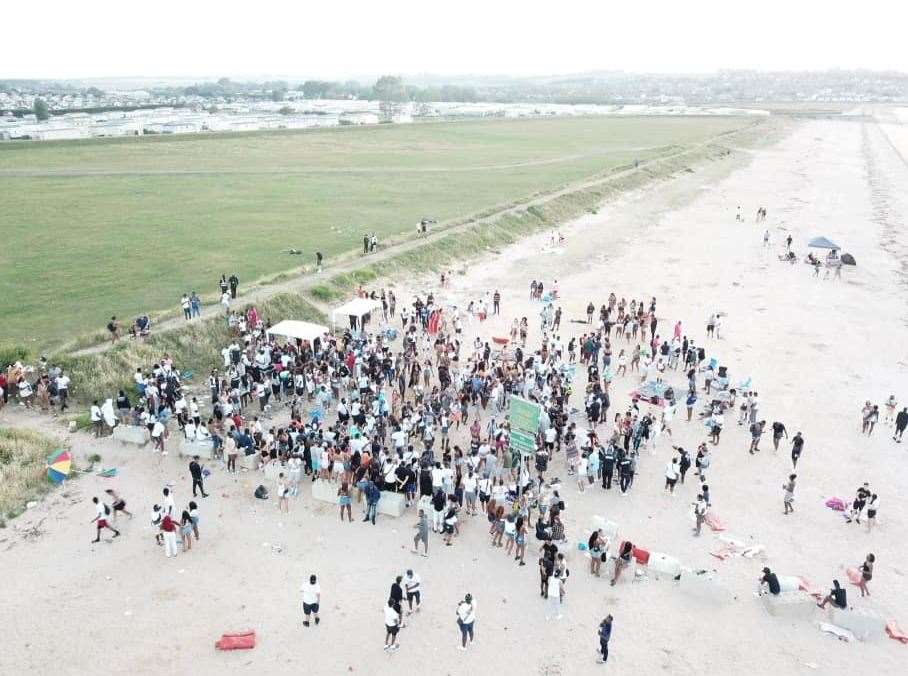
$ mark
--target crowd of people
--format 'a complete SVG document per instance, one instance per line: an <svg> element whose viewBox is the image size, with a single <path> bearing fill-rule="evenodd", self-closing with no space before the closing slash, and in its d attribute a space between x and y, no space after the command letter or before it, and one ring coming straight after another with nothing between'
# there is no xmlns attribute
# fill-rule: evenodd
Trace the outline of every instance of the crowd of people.
<svg viewBox="0 0 908 676"><path fill-rule="evenodd" d="M187 393L180 370L169 355L134 373L134 391L93 403L89 414L96 435L125 422L147 427L158 457L168 454L166 439L174 427L186 441L211 444L213 460L229 473L272 470L278 509L289 512L304 480L333 483L341 521L353 522L353 504L359 504L361 521L375 525L382 493L396 492L417 515L413 551L429 556L430 528L448 548L454 546L474 515L486 515L490 543L518 567L526 566L527 549L539 551L540 592L548 619L561 619L570 575L564 551L579 539L590 559L589 574L599 577L605 567L614 586L633 562L636 547L629 541L613 542L599 529L569 537L563 519L566 492L573 481L581 493L596 487L624 496L633 490L644 449L656 450L660 439L671 438L679 406L686 407L686 422L704 426L704 439L693 453L674 443L664 471L664 492L672 497L693 469L692 533L698 536L714 504L707 477L713 473L712 458L728 416L749 430L748 453L759 454L762 435L771 429L774 453L788 434L785 422L761 419L763 400L745 378L737 381L708 352L709 341L719 337L721 312L708 317L704 339L693 339L679 321L668 326L657 314L657 298L627 300L612 293L602 304L588 303L582 334L565 339L557 283L532 282L530 296L541 303L539 330L532 330L527 317L515 318L510 338L498 341L465 338L461 312L440 305L430 293L398 308L393 292L374 291L388 329L369 331L369 323L308 341L281 341L268 334L269 323L252 307L227 315L232 337L221 353L222 366L208 374L207 396ZM166 486L152 512L157 539L168 557L190 550L198 536L199 510L195 499L177 511L173 486ZM26 406L35 400L65 407L69 380L60 368L46 364L37 376L38 397L22 394L29 384L28 372L20 364L11 372ZM533 453L519 453L512 448L508 401L514 395L537 405L541 416ZM387 651L398 650L398 631L405 626L399 599L392 594L385 610ZM879 498L863 486L846 516L858 522L866 507L868 530L875 517ZM97 537L112 524L126 503L117 496L112 506L95 497ZM501 312L502 295L496 290L464 312L467 322ZM472 639L476 602L468 595L457 611L464 649ZM318 624L319 593L314 576L303 589L306 623L313 613ZM890 396L884 422L893 425L898 442L908 417ZM205 498L205 470L196 456L189 465L193 495ZM616 378L627 379L635 387L627 405L614 402L609 388ZM792 472L783 485L785 515L793 513L797 475ZM864 434L872 434L880 410L868 403L862 413ZM607 659L611 616L599 624L600 660ZM799 431L791 440L792 468L796 467L806 442ZM232 299L237 289L234 278L221 280ZM190 294L186 319L195 315Z"/></svg>

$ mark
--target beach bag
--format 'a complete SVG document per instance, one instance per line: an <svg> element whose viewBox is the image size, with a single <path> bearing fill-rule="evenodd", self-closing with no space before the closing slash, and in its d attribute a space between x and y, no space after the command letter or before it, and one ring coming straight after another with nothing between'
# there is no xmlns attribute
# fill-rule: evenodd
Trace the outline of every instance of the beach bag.
<svg viewBox="0 0 908 676"><path fill-rule="evenodd" d="M268 489L263 485L259 485L254 492L254 497L258 499L268 499Z"/></svg>
<svg viewBox="0 0 908 676"><path fill-rule="evenodd" d="M845 511L846 506L843 500L837 497L832 497L825 501L825 506L836 511Z"/></svg>

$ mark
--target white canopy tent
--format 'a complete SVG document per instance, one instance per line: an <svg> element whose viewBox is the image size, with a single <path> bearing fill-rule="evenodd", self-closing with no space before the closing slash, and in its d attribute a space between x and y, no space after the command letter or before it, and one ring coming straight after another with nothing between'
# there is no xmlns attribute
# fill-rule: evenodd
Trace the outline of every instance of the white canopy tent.
<svg viewBox="0 0 908 676"><path fill-rule="evenodd" d="M325 334L329 333L329 328L325 326L309 322L294 320L283 320L270 328L266 332L269 336L280 336L297 339L305 340L311 342L318 338L323 339Z"/></svg>
<svg viewBox="0 0 908 676"><path fill-rule="evenodd" d="M357 324L361 327L361 317L372 313L377 309L381 307L381 301L367 298L356 298L334 309L332 313L332 322L336 326L338 317L357 318Z"/></svg>

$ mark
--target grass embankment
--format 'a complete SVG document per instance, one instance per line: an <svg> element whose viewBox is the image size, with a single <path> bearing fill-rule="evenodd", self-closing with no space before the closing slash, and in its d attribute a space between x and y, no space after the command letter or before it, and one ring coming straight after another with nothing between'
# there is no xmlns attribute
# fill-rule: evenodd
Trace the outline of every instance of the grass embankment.
<svg viewBox="0 0 908 676"><path fill-rule="evenodd" d="M147 368L167 354L173 358L177 367L184 371L192 371L195 380L204 379L211 369L222 366L220 351L231 339L225 319L221 316L202 320L195 320L180 329L154 334L143 340L123 340L111 348L101 353L80 356L54 355L52 360L64 367L72 379L70 390L78 401L84 402L116 396L118 390L123 389L132 394L134 390L132 375L138 367ZM325 319L318 310L300 296L290 293L277 295L267 301L256 304L260 317L273 323L288 318L320 322Z"/></svg>
<svg viewBox="0 0 908 676"><path fill-rule="evenodd" d="M24 511L27 502L38 499L52 488L54 484L49 481L46 470L46 459L60 444L55 440L30 430L2 428L0 432L0 527L5 526L5 519L14 518Z"/></svg>
<svg viewBox="0 0 908 676"><path fill-rule="evenodd" d="M717 143L704 146L690 152L654 161L645 167L588 188L577 189L554 198L542 204L514 210L497 217L476 219L472 227L428 242L424 245L376 263L366 265L348 273L336 275L310 290L310 296L321 302L332 302L348 296L350 291L361 285L366 285L381 277L386 277L401 273L412 274L445 267L494 249L509 245L526 236L558 225L588 213L595 213L598 207L608 199L658 180L663 180L682 172L696 171L691 166L706 161L716 161L729 155L732 151L722 144ZM759 136L755 129L744 131L734 139L743 145L754 142ZM624 166L613 169L612 174L627 170L631 166Z"/></svg>

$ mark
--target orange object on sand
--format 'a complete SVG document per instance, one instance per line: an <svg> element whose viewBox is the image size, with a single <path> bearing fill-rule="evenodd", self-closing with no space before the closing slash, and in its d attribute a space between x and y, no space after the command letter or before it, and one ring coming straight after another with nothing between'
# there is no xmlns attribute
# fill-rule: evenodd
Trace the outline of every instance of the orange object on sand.
<svg viewBox="0 0 908 676"><path fill-rule="evenodd" d="M254 629L242 632L234 633L224 633L221 638L215 644L216 649L226 651L230 650L251 649L255 647L256 643L256 635Z"/></svg>
<svg viewBox="0 0 908 676"><path fill-rule="evenodd" d="M497 345L509 345L510 339L505 337L501 337L493 336L491 341Z"/></svg>
<svg viewBox="0 0 908 676"><path fill-rule="evenodd" d="M633 547L632 554L636 561L640 565L647 565L650 557L650 552L646 550L637 547Z"/></svg>
<svg viewBox="0 0 908 676"><path fill-rule="evenodd" d="M726 530L726 526L724 524L716 515L710 513L705 516L705 523L709 526L711 530L718 532Z"/></svg>
<svg viewBox="0 0 908 676"><path fill-rule="evenodd" d="M885 629L886 632L889 637L904 644L908 644L908 635L903 632L898 624L894 620L887 623Z"/></svg>
<svg viewBox="0 0 908 676"><path fill-rule="evenodd" d="M861 585L862 576L859 570L855 568L846 568L846 574L851 584L857 585Z"/></svg>

